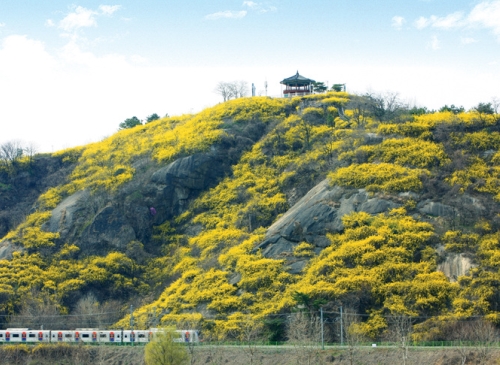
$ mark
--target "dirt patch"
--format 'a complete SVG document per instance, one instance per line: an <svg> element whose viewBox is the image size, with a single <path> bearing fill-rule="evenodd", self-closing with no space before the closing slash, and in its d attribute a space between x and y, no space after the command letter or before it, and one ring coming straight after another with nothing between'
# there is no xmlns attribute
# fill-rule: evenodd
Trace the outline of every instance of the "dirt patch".
<svg viewBox="0 0 500 365"><path fill-rule="evenodd" d="M311 364L318 365L345 365L352 363L347 349L329 348L322 350L318 348L290 347L260 347L256 348L244 347L197 346L192 349L191 365L208 365L212 364L227 365L295 365ZM5 365L144 365L144 347L140 346L132 347L114 346L41 346L31 347L20 345L5 345L0 347L0 364ZM407 365L461 365L461 355L458 349L427 349L411 349L406 360ZM402 353L397 348L371 348L367 347L358 349L354 355L353 364L374 365L403 364ZM491 349L484 359L480 350L471 348L466 357L466 364L494 365L500 363L500 349Z"/></svg>

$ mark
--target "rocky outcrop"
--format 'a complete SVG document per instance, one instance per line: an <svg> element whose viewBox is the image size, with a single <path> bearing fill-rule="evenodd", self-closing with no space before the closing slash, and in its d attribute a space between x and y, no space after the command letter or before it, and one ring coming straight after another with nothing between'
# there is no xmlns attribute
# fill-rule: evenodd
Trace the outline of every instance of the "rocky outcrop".
<svg viewBox="0 0 500 365"><path fill-rule="evenodd" d="M79 242L80 247L86 251L102 254L110 250L124 251L128 243L137 238L134 229L129 225L121 211L112 206L108 206L99 211L90 224L82 233Z"/></svg>
<svg viewBox="0 0 500 365"><path fill-rule="evenodd" d="M471 256L465 253L447 253L445 257L444 261L439 264L437 270L442 272L448 277L450 281L455 282L459 276L462 276L468 274L469 270L475 266L472 261Z"/></svg>
<svg viewBox="0 0 500 365"><path fill-rule="evenodd" d="M74 164L69 162L64 162L59 158L44 154L35 156L29 165L20 165L8 173L6 169L0 169L0 239L10 231L16 228L34 208L36 206L38 197L50 188L58 185L67 178L73 169Z"/></svg>
<svg viewBox="0 0 500 365"><path fill-rule="evenodd" d="M125 251L128 243L133 240L140 240L147 247L151 240L153 226L160 224L184 212L188 206L199 194L215 184L227 174L239 153L228 157L229 148L213 148L209 152L196 154L181 158L167 165L148 172L148 161L141 161L142 165L137 168L134 180L120 188L116 195L106 194L92 194L87 191L80 191L64 199L52 212L51 219L42 227L48 231L60 233L60 243L71 242L77 244L85 254L104 254L111 250Z"/></svg>
<svg viewBox="0 0 500 365"><path fill-rule="evenodd" d="M147 188L146 194L148 198L149 205L154 207L161 215L160 220L166 220L184 212L191 201L226 173L229 166L225 160L224 155L214 152L213 153L197 154L179 159L155 172L152 176Z"/></svg>
<svg viewBox="0 0 500 365"><path fill-rule="evenodd" d="M448 205L437 202L429 201L425 201L418 205L420 206L419 213L437 217L453 217L457 215L456 209Z"/></svg>
<svg viewBox="0 0 500 365"><path fill-rule="evenodd" d="M11 243L8 239L4 241L0 242L0 260L6 259L9 260L12 258L12 254L17 251L21 251L24 250L20 247Z"/></svg>
<svg viewBox="0 0 500 365"><path fill-rule="evenodd" d="M318 252L330 244L325 234L343 231L342 217L352 212L364 212L375 214L387 211L401 205L388 200L371 196L363 189L348 189L337 186L330 187L328 180L324 180L312 189L287 212L268 229L265 240L253 250L262 250L263 256L272 258L290 257L295 246L304 241L314 245ZM294 264L293 259L289 259L291 272L300 271L304 264L304 260L299 264Z"/></svg>
<svg viewBox="0 0 500 365"><path fill-rule="evenodd" d="M63 200L52 212L51 218L44 226L44 228L51 232L59 232L60 236L63 241L74 234L76 228L84 217L85 213L85 206L90 198L90 194L87 190L83 190L77 192Z"/></svg>

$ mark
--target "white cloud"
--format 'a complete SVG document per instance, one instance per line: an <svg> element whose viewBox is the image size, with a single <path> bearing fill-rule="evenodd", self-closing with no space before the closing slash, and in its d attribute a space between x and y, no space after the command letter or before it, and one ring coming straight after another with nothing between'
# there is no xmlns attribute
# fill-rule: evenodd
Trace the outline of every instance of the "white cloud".
<svg viewBox="0 0 500 365"><path fill-rule="evenodd" d="M403 25L406 21L404 18L405 17L398 16L394 16L392 19L392 27L393 27L399 30L401 29Z"/></svg>
<svg viewBox="0 0 500 365"><path fill-rule="evenodd" d="M423 29L427 27L431 27L441 29L480 27L492 30L494 34L498 36L500 41L500 0L494 0L490 1L483 1L474 7L466 17L463 12L455 12L442 17L440 17L433 15L427 18L425 17L420 17L413 23L417 29Z"/></svg>
<svg viewBox="0 0 500 365"><path fill-rule="evenodd" d="M277 11L277 7L274 6L270 6L266 8L260 8L259 11L261 13L273 12Z"/></svg>
<svg viewBox="0 0 500 365"><path fill-rule="evenodd" d="M121 5L112 5L114 6L106 5L100 5L99 8L100 11L101 9L102 14L106 15L110 15L112 14L121 8Z"/></svg>
<svg viewBox="0 0 500 365"><path fill-rule="evenodd" d="M261 3L257 3L252 1L244 1L243 4L243 6L245 6L254 11L256 11L260 13L264 13L273 12L277 10L278 9L274 6L266 6Z"/></svg>
<svg viewBox="0 0 500 365"><path fill-rule="evenodd" d="M469 44L476 43L477 41L477 40L471 37L464 37L462 38L461 39L461 43L464 44Z"/></svg>
<svg viewBox="0 0 500 365"><path fill-rule="evenodd" d="M475 6L467 18L467 20L470 25L493 29L491 30L498 36L500 36L500 1L496 0L497 1L486 1L479 4Z"/></svg>
<svg viewBox="0 0 500 365"><path fill-rule="evenodd" d="M422 29L430 26L434 28L449 29L463 26L465 24L463 18L463 12L456 12L443 17L438 17L434 15L428 18L420 17L415 21L415 25L417 29Z"/></svg>
<svg viewBox="0 0 500 365"><path fill-rule="evenodd" d="M430 20L424 17L419 17L415 22L415 27L418 29L422 29L426 27L430 24Z"/></svg>
<svg viewBox="0 0 500 365"><path fill-rule="evenodd" d="M71 31L79 28L86 27L90 27L97 26L97 23L95 17L98 14L95 11L78 6L75 11L69 14L60 22L59 27L66 31Z"/></svg>
<svg viewBox="0 0 500 365"><path fill-rule="evenodd" d="M97 26L96 17L102 15L111 15L121 8L121 5L101 5L98 7L98 11L90 9L85 8L81 6L77 6L74 11L66 15L59 23L59 27L68 32L73 31L80 28L89 27L93 27ZM54 25L52 20L47 20L46 25L50 26Z"/></svg>
<svg viewBox="0 0 500 365"><path fill-rule="evenodd" d="M5 27L6 24L4 23L0 23L0 27Z"/></svg>
<svg viewBox="0 0 500 365"><path fill-rule="evenodd" d="M252 1L245 1L244 0L243 5L248 7L250 8L254 8L258 6L258 4Z"/></svg>
<svg viewBox="0 0 500 365"><path fill-rule="evenodd" d="M436 28L449 29L453 28L460 27L464 25L463 18L463 13L461 12L456 12L443 17L432 17L432 27Z"/></svg>
<svg viewBox="0 0 500 365"><path fill-rule="evenodd" d="M45 22L45 26L50 27L54 27L55 25L55 24L52 19L47 19Z"/></svg>
<svg viewBox="0 0 500 365"><path fill-rule="evenodd" d="M24 69L26 73L32 72L34 67L37 74L41 68L56 66L53 60L45 50L42 42L29 39L23 35L12 35L3 39L0 50L0 70L4 70L10 72L11 70Z"/></svg>
<svg viewBox="0 0 500 365"><path fill-rule="evenodd" d="M437 36L432 36L432 38L430 44L431 49L436 50L440 49L441 48L439 38L438 40Z"/></svg>
<svg viewBox="0 0 500 365"><path fill-rule="evenodd" d="M236 19L245 17L247 13L247 11L231 11L227 10L229 11L223 11L210 14L205 16L205 19L211 20L215 20L223 18L229 18Z"/></svg>

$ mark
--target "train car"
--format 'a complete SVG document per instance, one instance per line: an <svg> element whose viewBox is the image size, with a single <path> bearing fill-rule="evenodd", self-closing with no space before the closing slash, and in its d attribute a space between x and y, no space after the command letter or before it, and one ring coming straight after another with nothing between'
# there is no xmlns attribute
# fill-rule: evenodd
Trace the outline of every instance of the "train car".
<svg viewBox="0 0 500 365"><path fill-rule="evenodd" d="M99 340L97 341L104 343L121 343L122 341L122 331L120 330L108 330L106 331L102 330L98 332Z"/></svg>
<svg viewBox="0 0 500 365"><path fill-rule="evenodd" d="M74 332L74 338L75 342L92 343L97 343L98 341L98 329L86 328L77 328Z"/></svg>
<svg viewBox="0 0 500 365"><path fill-rule="evenodd" d="M125 343L132 343L136 342L136 331L130 330L126 330L122 331L122 342Z"/></svg>
<svg viewBox="0 0 500 365"><path fill-rule="evenodd" d="M31 330L27 328L10 328L6 330L0 330L0 342L8 342L13 343L20 342L25 343L46 342L50 342L50 331L46 330Z"/></svg>
<svg viewBox="0 0 500 365"><path fill-rule="evenodd" d="M65 330L52 330L51 333L51 337L50 342L56 343L57 342L76 342L75 339L75 331Z"/></svg>
<svg viewBox="0 0 500 365"><path fill-rule="evenodd" d="M190 343L196 343L200 341L198 331L196 330L176 330L174 331L176 335L174 339L174 342ZM161 329L153 328L151 329L150 330L151 334L153 335L164 330Z"/></svg>
<svg viewBox="0 0 500 365"><path fill-rule="evenodd" d="M50 342L50 335L51 331L49 330L28 330L27 333L27 341L30 342Z"/></svg>
<svg viewBox="0 0 500 365"><path fill-rule="evenodd" d="M109 344L118 343L131 344L135 343L140 344L145 344L151 341L154 337L156 333L163 331L163 329L154 328L147 330L103 330L88 328L81 328L73 330L32 330L28 328L11 328L4 330L0 330L0 343L28 343L49 342L56 343L60 342L73 343L98 343ZM200 341L198 331L194 330L176 330L174 342L189 343L195 343Z"/></svg>
<svg viewBox="0 0 500 365"><path fill-rule="evenodd" d="M198 331L194 330L176 330L175 332L179 334L180 334L181 339L179 342L191 343L195 343L199 342L199 338Z"/></svg>
<svg viewBox="0 0 500 365"><path fill-rule="evenodd" d="M9 328L4 331L2 331L4 342L16 343L19 342L27 342L27 334L28 328Z"/></svg>
<svg viewBox="0 0 500 365"><path fill-rule="evenodd" d="M149 330L124 330L122 336L122 342L125 343L148 343L152 338L153 333Z"/></svg>

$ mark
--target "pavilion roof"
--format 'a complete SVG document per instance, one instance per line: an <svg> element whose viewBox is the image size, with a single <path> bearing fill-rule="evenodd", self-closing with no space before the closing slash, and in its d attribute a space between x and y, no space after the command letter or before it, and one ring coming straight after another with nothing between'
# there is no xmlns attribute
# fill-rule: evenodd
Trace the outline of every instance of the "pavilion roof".
<svg viewBox="0 0 500 365"><path fill-rule="evenodd" d="M297 72L295 75L288 78L286 78L280 82L282 84L289 85L307 85L315 82L315 80L309 79L301 75Z"/></svg>

